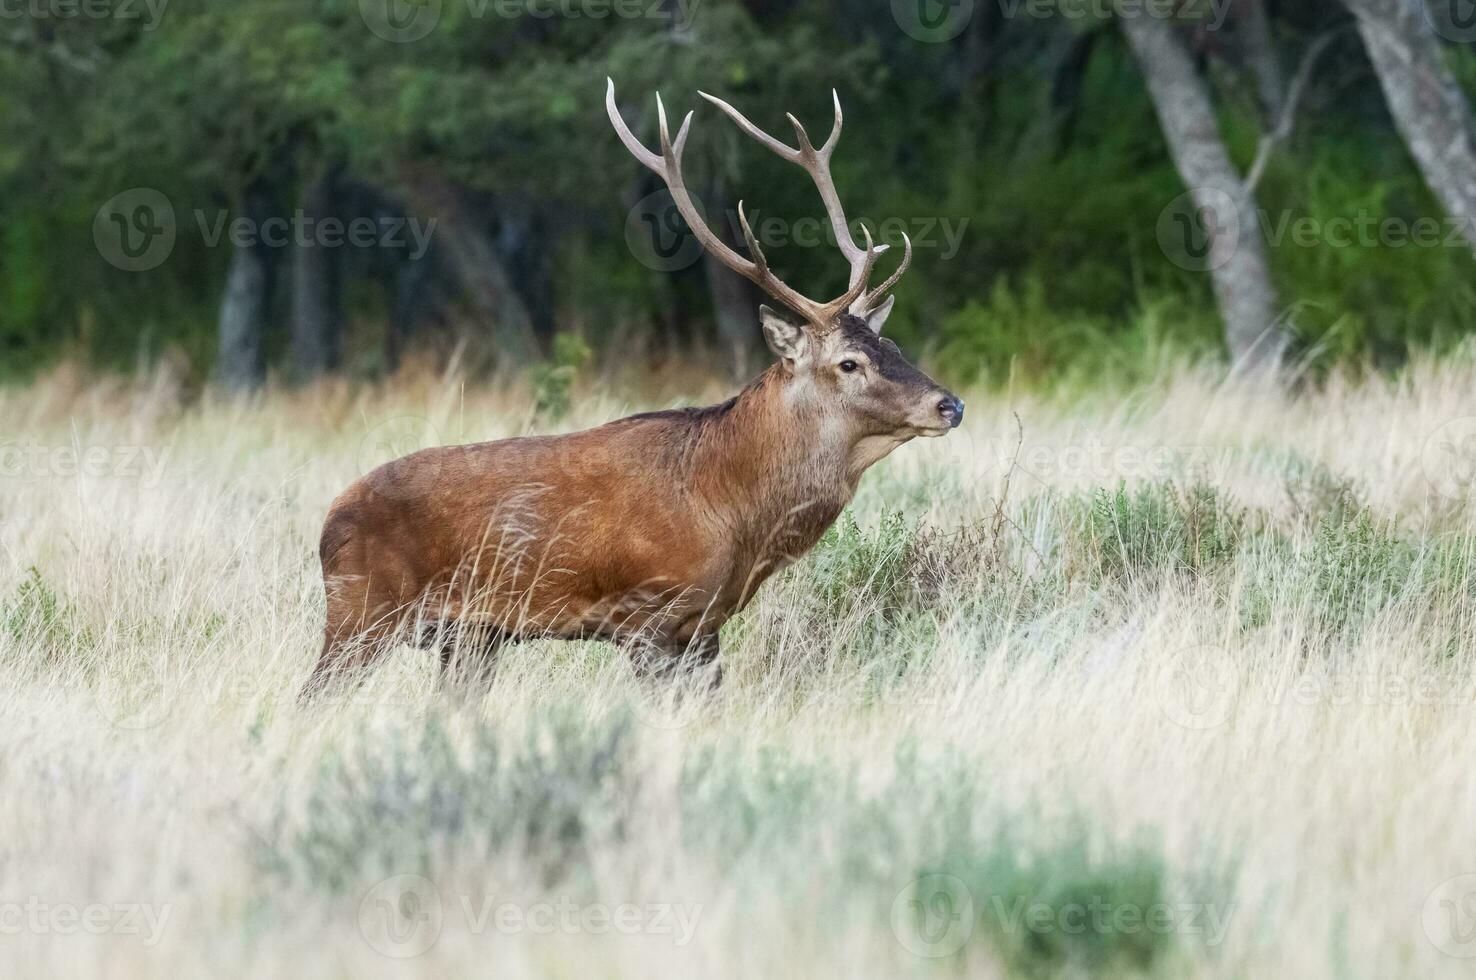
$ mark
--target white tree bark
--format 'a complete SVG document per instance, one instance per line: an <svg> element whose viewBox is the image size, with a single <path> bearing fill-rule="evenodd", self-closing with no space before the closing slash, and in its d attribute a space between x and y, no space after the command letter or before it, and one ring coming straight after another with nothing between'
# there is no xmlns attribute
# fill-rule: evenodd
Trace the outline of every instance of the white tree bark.
<svg viewBox="0 0 1476 980"><path fill-rule="evenodd" d="M1467 101L1444 57L1441 42L1419 0L1344 0L1347 7L1355 14L1360 32L1397 127L1428 184L1451 218L1458 222L1467 241L1476 249L1476 152L1473 148L1471 112Z"/></svg>
<svg viewBox="0 0 1476 980"><path fill-rule="evenodd" d="M1231 162L1219 131L1209 91L1176 24L1139 11L1118 18L1143 74L1175 164L1202 215L1210 247L1210 269L1216 299L1224 323L1227 346L1239 370L1258 373L1281 366L1288 339L1277 318L1278 303L1270 275L1254 197Z"/></svg>

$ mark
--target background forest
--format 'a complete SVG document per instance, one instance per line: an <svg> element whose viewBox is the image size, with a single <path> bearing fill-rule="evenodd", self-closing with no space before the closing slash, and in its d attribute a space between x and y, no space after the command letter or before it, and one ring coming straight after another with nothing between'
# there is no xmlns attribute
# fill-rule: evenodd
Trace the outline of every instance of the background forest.
<svg viewBox="0 0 1476 980"><path fill-rule="evenodd" d="M638 135L655 146L654 90L674 112L698 109L686 167L707 213L732 237L741 198L775 267L811 293L838 292L843 272L808 179L743 136L696 94L711 90L784 139L791 111L819 138L828 130L832 86L847 112L835 173L853 219L895 245L905 231L917 248L889 333L942 355L975 380L1131 376L1170 353L1227 351L1247 363L1284 353L1298 363L1401 364L1413 347L1449 348L1468 332L1476 299L1471 272L1476 169L1465 93L1476 80L1476 11L1468 1L1072 0L417 0L15 0L0 17L0 375L26 375L63 357L123 370L167 360L193 379L241 389L335 372L372 379L412 356L444 359L457 352L473 370L542 361L566 367L590 356L633 365L698 354L721 374L753 366L761 352L752 287L699 254L651 174L621 148L603 111L607 75Z"/></svg>

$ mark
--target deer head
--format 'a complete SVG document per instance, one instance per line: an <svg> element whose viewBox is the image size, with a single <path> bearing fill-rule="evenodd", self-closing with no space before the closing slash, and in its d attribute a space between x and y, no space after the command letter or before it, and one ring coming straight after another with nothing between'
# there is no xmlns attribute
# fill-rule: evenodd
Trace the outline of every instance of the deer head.
<svg viewBox="0 0 1476 980"><path fill-rule="evenodd" d="M875 244L863 224L864 246L855 243L830 171L830 161L843 125L838 95L833 91L834 125L824 144L817 149L798 120L789 114L799 147L790 146L764 132L726 102L705 93L699 94L727 114L745 134L809 173L819 191L838 246L850 269L847 290L827 303L810 299L783 282L770 268L739 203L738 220L750 258L745 258L723 242L707 225L685 185L680 162L693 114L689 111L672 141L663 104L657 95L660 155L649 151L630 131L616 107L614 83L608 79L606 109L619 138L636 159L663 179L680 214L705 250L732 270L744 276L793 313L788 315L761 305L760 322L768 346L781 359L791 396L833 424L843 425L854 441L880 437L901 441L918 435L939 436L962 423L964 403L906 360L895 343L879 336L896 298L887 294L910 265L913 247L904 232L904 257L894 272L875 289L869 287L876 260L889 246Z"/></svg>

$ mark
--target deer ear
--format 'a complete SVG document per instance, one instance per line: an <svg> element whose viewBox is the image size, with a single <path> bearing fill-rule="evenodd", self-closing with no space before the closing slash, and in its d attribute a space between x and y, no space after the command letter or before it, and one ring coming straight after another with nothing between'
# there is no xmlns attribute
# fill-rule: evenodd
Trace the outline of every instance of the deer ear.
<svg viewBox="0 0 1476 980"><path fill-rule="evenodd" d="M766 305L760 305L759 310L760 322L768 346L777 355L792 365L804 359L808 354L809 339L802 325L794 323Z"/></svg>
<svg viewBox="0 0 1476 980"><path fill-rule="evenodd" d="M889 295L883 303L869 311L864 318L867 324L875 334L879 335L892 310L895 300L895 295Z"/></svg>

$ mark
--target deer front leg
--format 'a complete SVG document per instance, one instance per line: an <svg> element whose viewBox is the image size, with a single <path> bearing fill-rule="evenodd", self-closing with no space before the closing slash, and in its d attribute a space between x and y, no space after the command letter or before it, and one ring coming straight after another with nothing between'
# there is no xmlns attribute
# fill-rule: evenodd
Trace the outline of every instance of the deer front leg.
<svg viewBox="0 0 1476 980"><path fill-rule="evenodd" d="M453 621L439 626L434 641L440 652L439 687L459 694L464 698L475 698L485 694L491 686L501 648L508 640L506 633L497 627Z"/></svg>
<svg viewBox="0 0 1476 980"><path fill-rule="evenodd" d="M718 689L722 681L722 668L719 662L720 648L717 630L713 630L693 637L688 641L664 642L647 641L631 643L628 647L638 676L674 680L705 674L710 691Z"/></svg>

